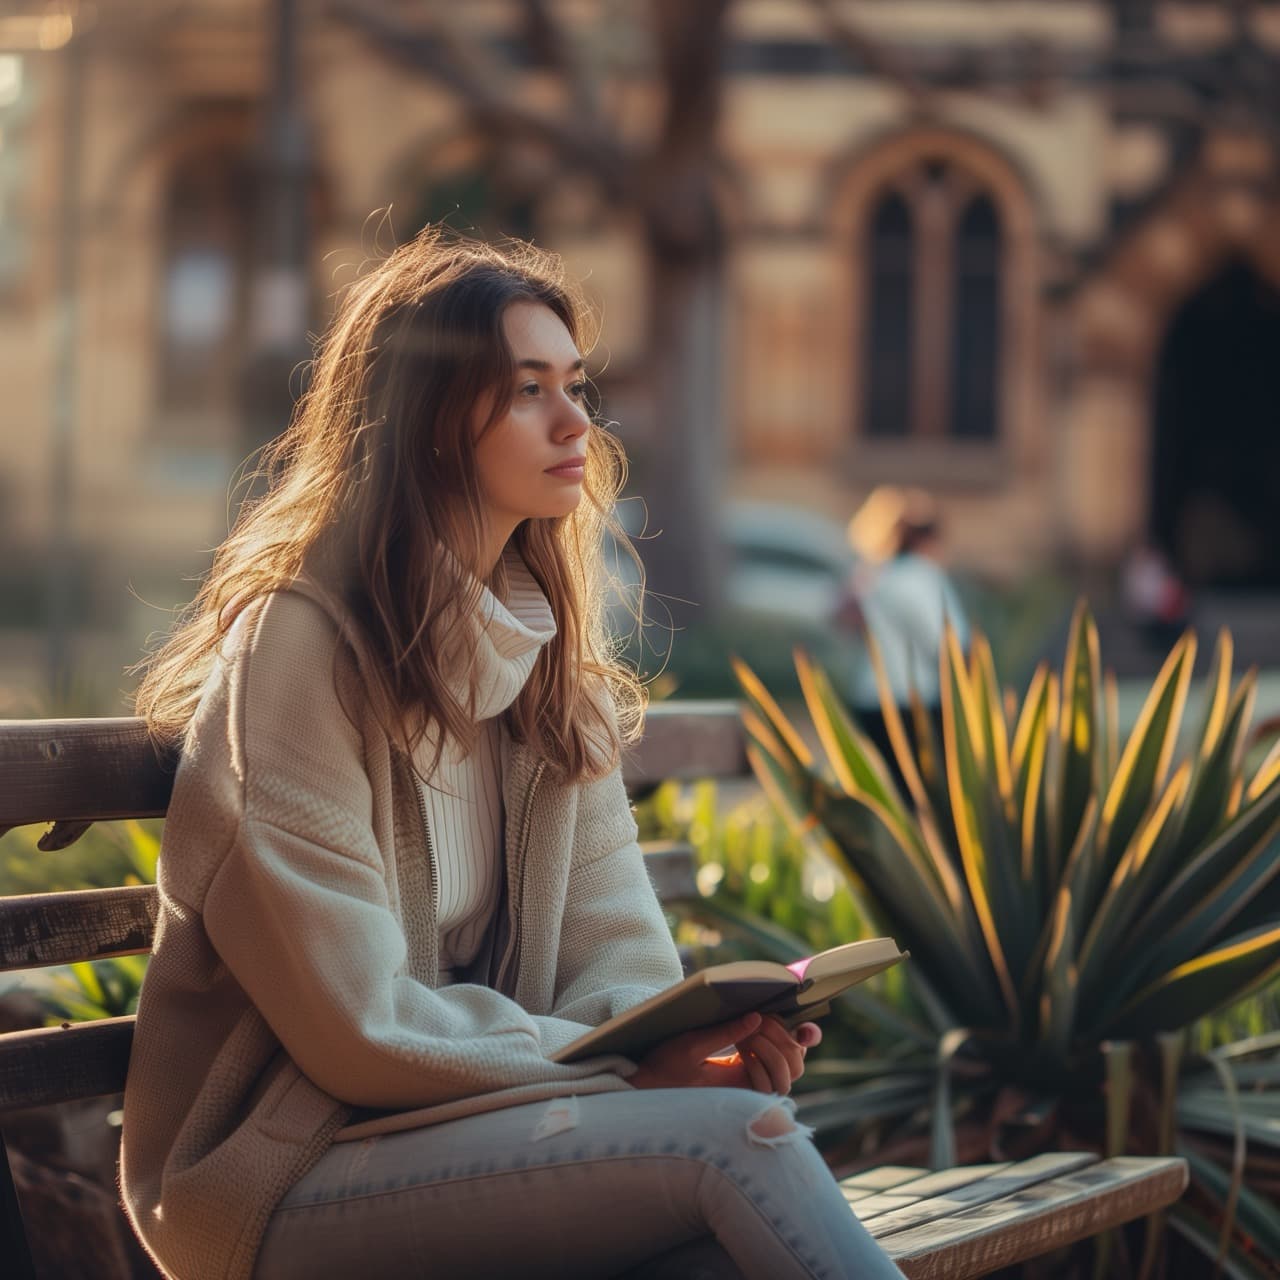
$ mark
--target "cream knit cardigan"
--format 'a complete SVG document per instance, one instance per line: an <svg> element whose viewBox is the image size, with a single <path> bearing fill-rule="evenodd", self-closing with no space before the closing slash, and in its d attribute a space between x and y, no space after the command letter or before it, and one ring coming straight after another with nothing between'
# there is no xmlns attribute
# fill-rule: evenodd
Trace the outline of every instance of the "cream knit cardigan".
<svg viewBox="0 0 1280 1280"><path fill-rule="evenodd" d="M641 857L620 770L591 784L566 784L525 745L510 743L504 780L506 882L489 945L468 980L437 990L438 942L434 872L416 780L409 765L368 712L360 672L363 653L320 594L302 584L253 602L238 620L190 725L165 825L159 869L160 915L139 1011L125 1097L120 1178L125 1207L140 1238L166 1274L184 1280L248 1280L269 1218L282 1195L334 1141L410 1127L549 1097L624 1089L635 1064L614 1055L561 1066L548 1058L587 1029L680 978L679 961Z"/></svg>

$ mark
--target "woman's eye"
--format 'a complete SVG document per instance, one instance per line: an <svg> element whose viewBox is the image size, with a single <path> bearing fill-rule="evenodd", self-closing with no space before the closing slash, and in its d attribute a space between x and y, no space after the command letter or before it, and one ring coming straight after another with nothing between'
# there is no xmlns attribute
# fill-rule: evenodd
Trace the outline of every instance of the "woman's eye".
<svg viewBox="0 0 1280 1280"><path fill-rule="evenodd" d="M520 388L520 394L525 395L536 395L540 389L537 383L529 383Z"/></svg>
<svg viewBox="0 0 1280 1280"><path fill-rule="evenodd" d="M574 384L569 388L571 393L575 398L582 399L587 393L588 389L588 385L586 381L581 381Z"/></svg>

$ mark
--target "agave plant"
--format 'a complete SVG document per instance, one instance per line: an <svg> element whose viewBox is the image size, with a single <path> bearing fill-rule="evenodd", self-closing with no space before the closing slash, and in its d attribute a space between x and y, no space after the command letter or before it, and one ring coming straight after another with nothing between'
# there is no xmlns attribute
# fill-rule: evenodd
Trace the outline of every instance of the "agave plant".
<svg viewBox="0 0 1280 1280"><path fill-rule="evenodd" d="M1233 683L1231 637L1221 633L1208 676L1202 722L1183 758L1175 760L1198 642L1189 632L1170 651L1122 748L1116 682L1102 672L1096 626L1083 602L1075 612L1061 673L1042 663L1021 700L999 684L986 638L975 634L967 658L950 631L941 654L942 740L916 698L910 705L914 746L889 691L880 655L867 641L904 790L841 703L825 673L799 653L796 670L824 757L818 761L753 672L736 662L752 766L772 800L798 829L822 829L874 924L911 952L910 987L930 1035L931 1070L900 1073L898 1093L884 1096L882 1080L808 1098L814 1118L864 1120L871 1114L858 1093L879 1086L878 1121L929 1115L931 1162L954 1163L958 1117L992 1144L1093 1145L1105 1152L1178 1150L1188 1155L1209 1216L1179 1208L1175 1224L1189 1239L1249 1276L1251 1247L1280 1258L1280 1212L1258 1188L1280 1165L1280 1037L1264 1037L1206 1058L1185 1052L1185 1031L1203 1017L1236 1003L1280 973L1280 744L1250 771L1244 765L1256 684L1253 670Z"/></svg>

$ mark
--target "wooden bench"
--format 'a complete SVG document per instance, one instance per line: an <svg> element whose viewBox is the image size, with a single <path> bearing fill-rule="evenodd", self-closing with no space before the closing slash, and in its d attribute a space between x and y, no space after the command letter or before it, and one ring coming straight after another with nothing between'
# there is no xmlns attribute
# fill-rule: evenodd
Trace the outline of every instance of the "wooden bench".
<svg viewBox="0 0 1280 1280"><path fill-rule="evenodd" d="M1015 1263L1156 1211L1178 1197L1187 1180L1184 1160L1097 1160L1089 1155L1047 1155L1017 1164L977 1166L940 1171L887 1167L858 1174L840 1182L851 1207L910 1277L960 1280ZM53 822L40 847L50 853L71 843L95 821L164 816L172 784L172 763L159 762L138 719L0 721L0 834L14 825ZM0 898L0 972L148 952L158 904L153 885ZM123 1090L132 1039L133 1018L114 1018L64 1027L0 1033L0 1119L8 1111L116 1094ZM642 796L664 779L741 778L750 773L735 703L670 703L651 708L644 742L628 758L625 775L632 797ZM0 1271L14 1280L35 1280L36 1275L3 1142L0 1136ZM657 893L669 905L698 899L692 851L684 845L646 847Z"/></svg>
<svg viewBox="0 0 1280 1280"><path fill-rule="evenodd" d="M1123 1157L1102 1161L1087 1153L1053 1153L1014 1163L968 1166L932 1172L925 1169L885 1166L843 1179L840 1184L853 1211L911 1280L966 1280L1026 1260L1144 1216L1175 1201L1186 1187L1188 1172L1184 1159Z"/></svg>

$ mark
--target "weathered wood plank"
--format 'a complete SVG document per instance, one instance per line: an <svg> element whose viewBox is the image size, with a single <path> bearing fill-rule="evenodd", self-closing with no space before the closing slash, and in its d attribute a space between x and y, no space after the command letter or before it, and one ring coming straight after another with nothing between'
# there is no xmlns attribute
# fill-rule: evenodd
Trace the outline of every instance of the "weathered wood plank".
<svg viewBox="0 0 1280 1280"><path fill-rule="evenodd" d="M863 1222L888 1208L917 1202L981 1179L1010 1167L1011 1162L993 1164L962 1166L931 1173L920 1171L921 1176L896 1185L888 1197L872 1189L854 1185L854 1178L841 1180L840 1185L847 1203L859 1205L855 1212ZM873 1200L886 1200L892 1197L898 1204L883 1207L863 1203Z"/></svg>
<svg viewBox="0 0 1280 1280"><path fill-rule="evenodd" d="M1014 1161L995 1163L959 1166L948 1169L931 1172L920 1178L900 1186L896 1189L903 1194L909 1193L919 1199L934 1197L953 1191L961 1187L1003 1172L1013 1167Z"/></svg>
<svg viewBox="0 0 1280 1280"><path fill-rule="evenodd" d="M1075 1172L1027 1187L1009 1196L882 1239L881 1244L911 1280L969 1280L1132 1221L1174 1202L1187 1186L1187 1163L1182 1159L1122 1157L1097 1163Z"/></svg>
<svg viewBox="0 0 1280 1280"><path fill-rule="evenodd" d="M73 1025L69 1027L9 1033L0 1037L0 1110L48 1104L117 1092L123 1088L133 1030L133 1018L120 1018ZM113 890L92 890L69 894L37 895L0 900L0 910L15 906L21 909L12 913L14 928L32 929L32 900L49 899L35 904L35 918L61 932L67 950L83 956L88 951L83 941L72 943L78 924L67 921L81 906L112 897L128 904L126 910L152 927L156 902L154 886L144 886ZM655 850L656 879L669 899L695 893L691 853L687 846L671 845ZM98 910L90 905L78 923L90 928ZM146 950L141 944L132 950Z"/></svg>
<svg viewBox="0 0 1280 1280"><path fill-rule="evenodd" d="M132 1017L79 1024L70 1027L10 1033L0 1038L0 1109L42 1105L122 1090L132 1038ZM157 895L153 885L0 899L0 932L9 931L8 944L22 965L63 961L106 954L93 932L107 917L111 921L105 935L137 945L119 946L112 954L146 951L154 925ZM657 848L648 855L661 898L672 901L695 893L692 852L687 846L672 844Z"/></svg>
<svg viewBox="0 0 1280 1280"><path fill-rule="evenodd" d="M139 717L71 720L0 721L0 828L63 819L92 821L163 815L167 807L173 780L173 761L159 759Z"/></svg>
<svg viewBox="0 0 1280 1280"><path fill-rule="evenodd" d="M884 1165L852 1174L840 1180L841 1188L854 1188L882 1192L925 1176L930 1172L926 1169L917 1167L896 1166Z"/></svg>
<svg viewBox="0 0 1280 1280"><path fill-rule="evenodd" d="M158 907L157 889L149 885L0 897L0 972L146 952L152 944Z"/></svg>
<svg viewBox="0 0 1280 1280"><path fill-rule="evenodd" d="M874 1190L853 1187L847 1188L842 1186L842 1192L846 1201L852 1205L862 1200L870 1198L877 1194Z"/></svg>
<svg viewBox="0 0 1280 1280"><path fill-rule="evenodd" d="M856 1215L864 1224L873 1219L890 1211L914 1204L918 1201L918 1197L904 1194L888 1193L878 1193L866 1198L850 1202Z"/></svg>
<svg viewBox="0 0 1280 1280"><path fill-rule="evenodd" d="M156 887L148 885L0 898L0 972L147 952L151 947L158 907ZM645 844L646 864L661 902L690 901L698 897L692 847L678 842Z"/></svg>
<svg viewBox="0 0 1280 1280"><path fill-rule="evenodd" d="M152 944L158 906L156 887L148 885L0 898L0 972L147 952ZM693 849L678 842L644 845L647 866L660 901L667 903L697 899Z"/></svg>
<svg viewBox="0 0 1280 1280"><path fill-rule="evenodd" d="M668 704L656 703L647 710L643 740L625 754L623 765L624 778L630 790L641 791L667 779L723 778L745 776L751 772L746 753L746 737L735 701L681 701Z"/></svg>
<svg viewBox="0 0 1280 1280"><path fill-rule="evenodd" d="M1090 1152L1043 1154L1001 1169L929 1197L918 1198L913 1204L884 1213L867 1226L874 1236L882 1237L949 1216L966 1208L999 1200L1029 1186L1076 1171L1096 1162L1098 1158ZM910 1183L900 1189L909 1194L917 1184Z"/></svg>
<svg viewBox="0 0 1280 1280"><path fill-rule="evenodd" d="M645 863L660 903L671 903L696 900L700 897L696 882L694 849L684 842L645 842L641 845L645 858Z"/></svg>
<svg viewBox="0 0 1280 1280"><path fill-rule="evenodd" d="M55 1104L123 1091L135 1023L133 1016L66 1025L58 1028L17 1031L0 1035L0 1111Z"/></svg>
<svg viewBox="0 0 1280 1280"><path fill-rule="evenodd" d="M0 972L143 953L151 948L158 908L157 890L148 885L0 898ZM646 864L660 900L665 903L694 900L698 897L692 847L678 842L645 844Z"/></svg>
<svg viewBox="0 0 1280 1280"><path fill-rule="evenodd" d="M0 721L0 828L54 821L86 822L164 815L170 798L176 761L158 756L139 717L72 720ZM737 704L723 701L692 701L649 708L644 739L624 755L624 778L632 791L643 791L666 779L745 776L749 771Z"/></svg>

